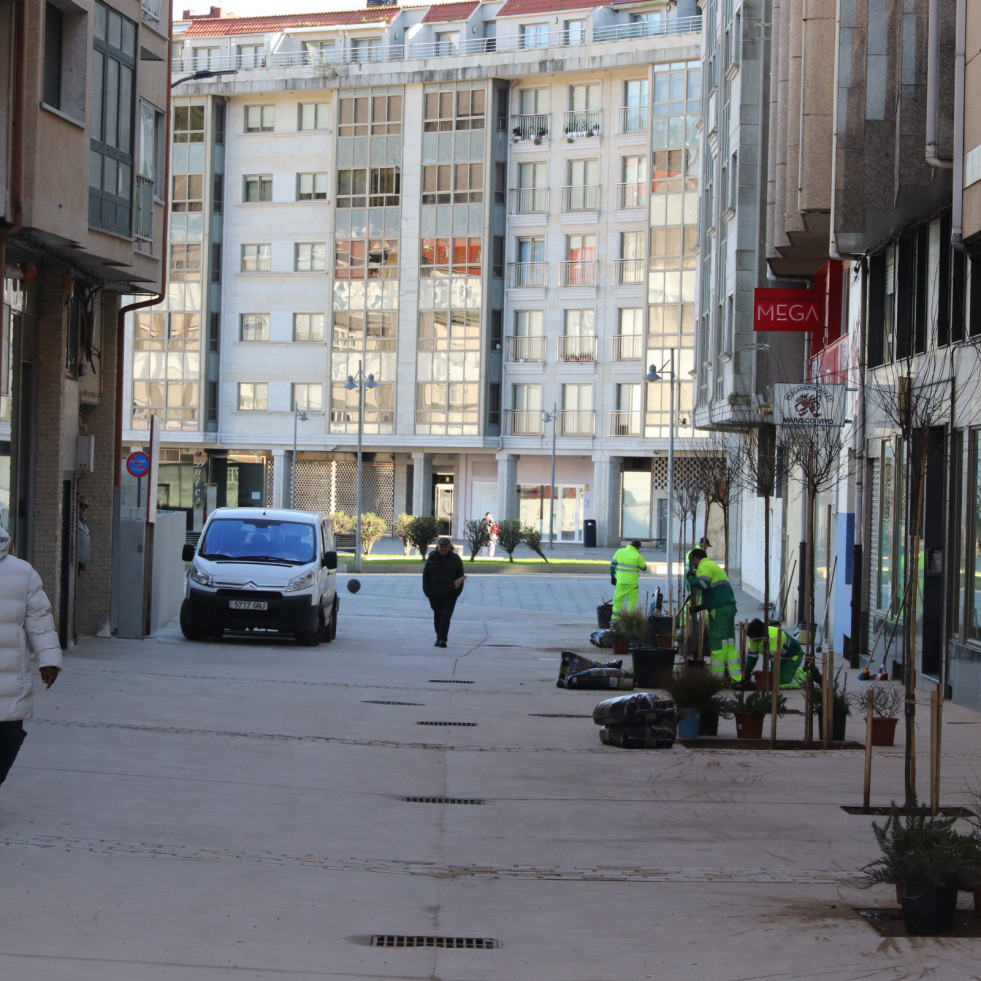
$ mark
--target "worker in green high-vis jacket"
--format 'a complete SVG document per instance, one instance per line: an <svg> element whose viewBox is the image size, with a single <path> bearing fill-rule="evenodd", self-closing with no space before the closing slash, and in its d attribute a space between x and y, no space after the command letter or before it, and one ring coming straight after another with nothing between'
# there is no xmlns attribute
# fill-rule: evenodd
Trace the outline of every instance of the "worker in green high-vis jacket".
<svg viewBox="0 0 981 981"><path fill-rule="evenodd" d="M686 583L690 592L698 591L699 604L694 611L706 610L708 614L708 637L711 656L711 670L717 677L723 677L727 671L732 682L737 683L742 681L735 635L736 602L726 571L709 557L703 548L695 548L689 554L689 568L686 574Z"/></svg>
<svg viewBox="0 0 981 981"><path fill-rule="evenodd" d="M646 563L640 553L640 540L634 538L629 545L619 548L614 555L610 567L611 583L616 586L614 597L611 623L618 618L625 604L631 611L637 606L639 573L647 569Z"/></svg>

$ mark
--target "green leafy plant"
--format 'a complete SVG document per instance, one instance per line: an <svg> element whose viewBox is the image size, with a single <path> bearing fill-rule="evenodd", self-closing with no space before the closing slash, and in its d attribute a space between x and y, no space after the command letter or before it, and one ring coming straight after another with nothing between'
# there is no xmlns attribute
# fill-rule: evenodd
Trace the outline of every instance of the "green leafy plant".
<svg viewBox="0 0 981 981"><path fill-rule="evenodd" d="M374 544L384 536L387 529L387 524L383 518L374 513L362 513L361 518L361 545L365 554L370 554Z"/></svg>
<svg viewBox="0 0 981 981"><path fill-rule="evenodd" d="M625 641L630 645L636 646L644 644L647 634L647 618L641 610L636 608L622 611L611 623L611 629L615 640Z"/></svg>
<svg viewBox="0 0 981 981"><path fill-rule="evenodd" d="M760 691L754 691L749 693L740 692L723 700L723 708L727 713L736 714L767 715L771 712L773 705L772 693ZM781 717L786 714L786 696L780 694L777 699L777 716Z"/></svg>
<svg viewBox="0 0 981 981"><path fill-rule="evenodd" d="M513 519L499 520L498 527L498 545L508 554L509 562L513 563L513 554L515 550L523 541L523 533L520 521Z"/></svg>
<svg viewBox="0 0 981 981"><path fill-rule="evenodd" d="M541 538L541 532L531 526L526 526L522 528L522 539L529 549L535 552L547 563L549 562L542 549Z"/></svg>
<svg viewBox="0 0 981 981"><path fill-rule="evenodd" d="M490 536L485 523L482 519L471 519L466 522L464 530L464 539L470 551L470 563L474 562L476 555L481 548L489 544L490 540Z"/></svg>
<svg viewBox="0 0 981 981"><path fill-rule="evenodd" d="M724 687L724 680L706 668L685 665L663 680L661 686L668 694L678 708L700 710L711 707L713 702L719 702L718 697Z"/></svg>
<svg viewBox="0 0 981 981"><path fill-rule="evenodd" d="M411 554L412 544L409 532L410 526L414 518L411 514L405 513L401 513L395 519L393 526L393 534L402 542L405 556Z"/></svg>
<svg viewBox="0 0 981 981"><path fill-rule="evenodd" d="M355 520L343 511L334 511L331 516L334 535L341 534L345 534L353 532L355 527Z"/></svg>
<svg viewBox="0 0 981 981"><path fill-rule="evenodd" d="M832 680L832 715L839 715L843 713L846 717L851 715L851 706L853 699L847 691L847 676L843 676L841 668ZM821 709L823 698L823 693L820 683L815 680L815 676L820 677L815 671L811 675L813 683L811 702L812 713L817 714Z"/></svg>
<svg viewBox="0 0 981 981"><path fill-rule="evenodd" d="M425 559L429 545L439 536L439 520L433 515L422 515L414 518L409 528L409 537L413 546L419 550L421 556Z"/></svg>

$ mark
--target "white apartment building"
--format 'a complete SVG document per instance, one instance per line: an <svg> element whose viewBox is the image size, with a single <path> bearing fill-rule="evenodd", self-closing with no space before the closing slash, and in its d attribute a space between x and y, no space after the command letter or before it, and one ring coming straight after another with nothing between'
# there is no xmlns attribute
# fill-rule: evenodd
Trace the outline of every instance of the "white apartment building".
<svg viewBox="0 0 981 981"><path fill-rule="evenodd" d="M598 545L665 537L670 383L644 381L650 364L662 371L674 355L676 473L700 439L692 427L701 100L700 19L695 1L473 0L427 7L374 6L349 12L244 18L184 17L174 31L169 278L165 302L130 317L124 438L134 448L146 445L151 415L163 419L160 503L186 509L195 528L214 505L258 502L355 513L358 443L362 445L363 511L383 515L435 513L454 535L486 511L555 533L555 541L583 541L585 522L595 522Z"/></svg>

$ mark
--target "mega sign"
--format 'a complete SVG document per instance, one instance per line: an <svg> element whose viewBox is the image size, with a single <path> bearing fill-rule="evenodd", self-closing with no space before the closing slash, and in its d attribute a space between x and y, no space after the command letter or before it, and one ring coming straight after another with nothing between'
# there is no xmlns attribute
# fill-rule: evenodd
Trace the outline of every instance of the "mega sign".
<svg viewBox="0 0 981 981"><path fill-rule="evenodd" d="M824 322L824 294L816 291L773 288L756 288L754 292L754 331L793 331L802 332L820 329Z"/></svg>

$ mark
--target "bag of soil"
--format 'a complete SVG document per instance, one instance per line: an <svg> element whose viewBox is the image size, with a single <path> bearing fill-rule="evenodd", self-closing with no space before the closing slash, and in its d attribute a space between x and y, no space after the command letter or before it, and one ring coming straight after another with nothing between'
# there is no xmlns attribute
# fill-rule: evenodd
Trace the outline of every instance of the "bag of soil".
<svg viewBox="0 0 981 981"><path fill-rule="evenodd" d="M563 678L569 675L594 668L622 668L623 659L603 662L599 662L582 656L570 651L562 651L561 656L561 663L559 677Z"/></svg>
<svg viewBox="0 0 981 981"><path fill-rule="evenodd" d="M574 673L557 679L557 687L566 688L632 690L635 683L633 676L628 672L616 667L599 666Z"/></svg>
<svg viewBox="0 0 981 981"><path fill-rule="evenodd" d="M590 636L590 642L593 646L601 648L611 648L613 641L613 634L611 630L605 629L601 629L592 632Z"/></svg>
<svg viewBox="0 0 981 981"><path fill-rule="evenodd" d="M599 731L600 741L607 745L617 746L623 748L671 748L675 740L675 732L673 728L650 726L604 726Z"/></svg>
<svg viewBox="0 0 981 981"><path fill-rule="evenodd" d="M603 701L596 705L593 711L593 720L598 725L658 726L673 727L676 723L676 714L674 702L650 692L638 692L631 695L614 697Z"/></svg>

